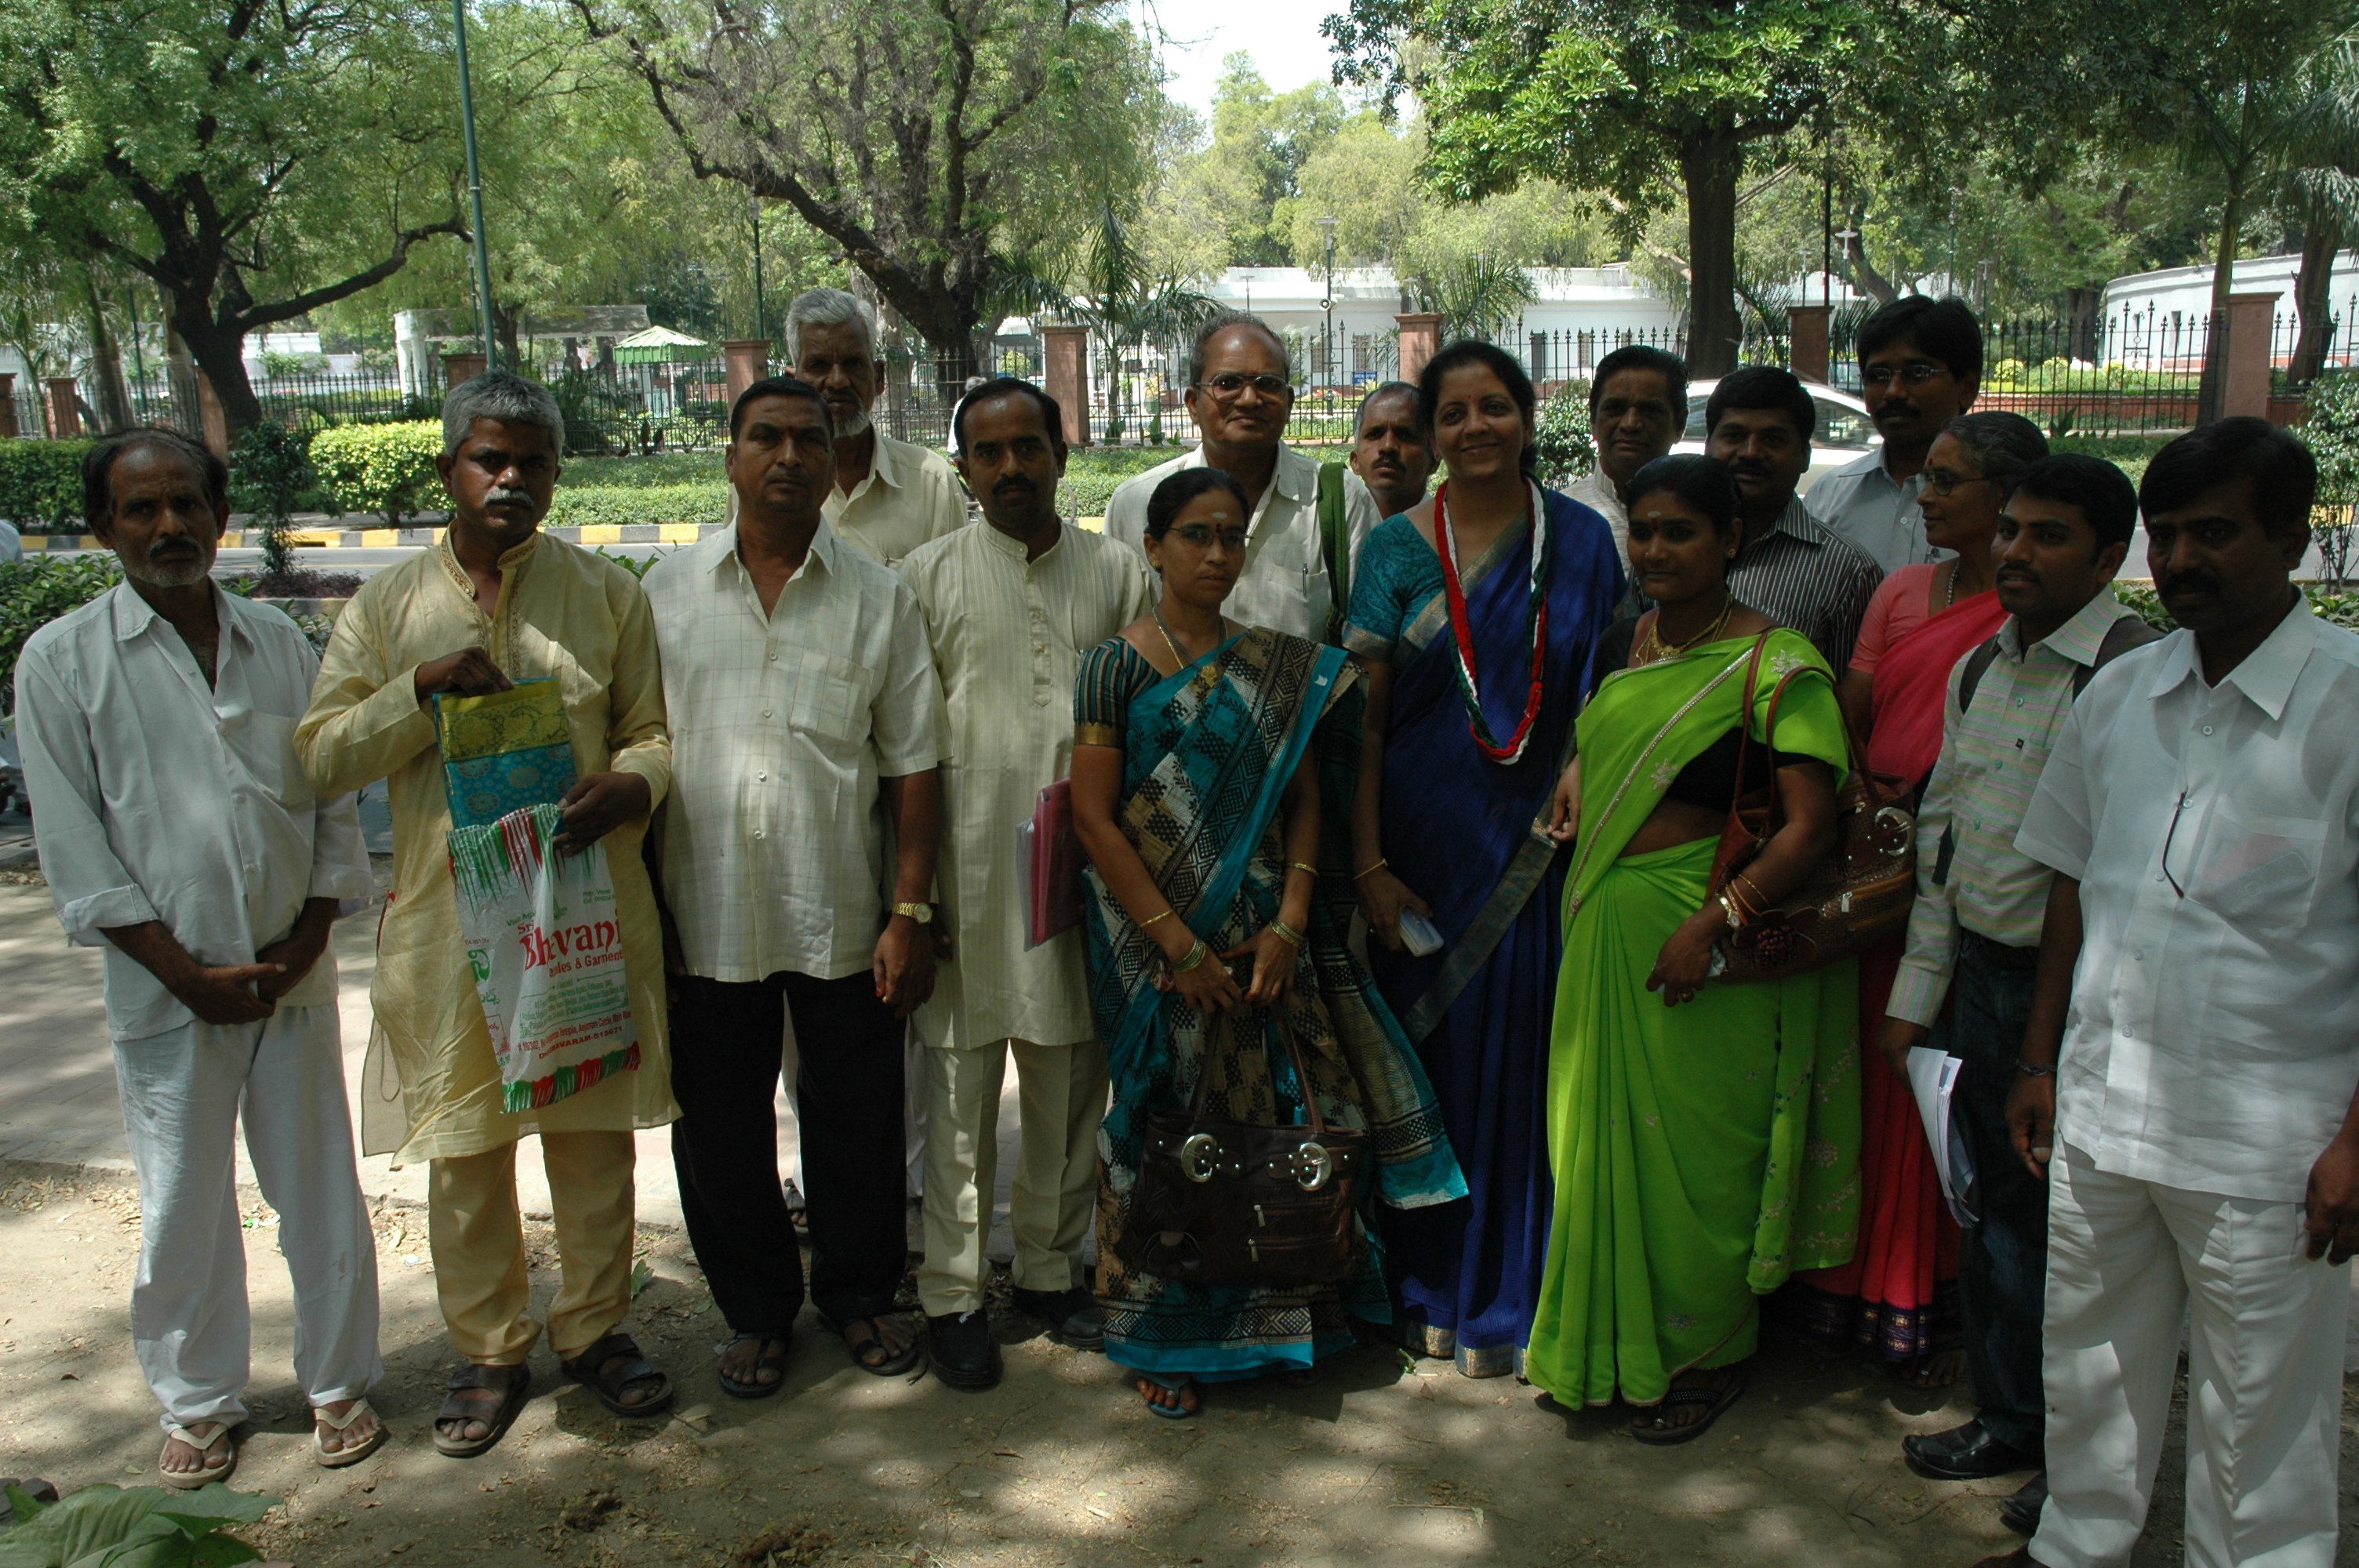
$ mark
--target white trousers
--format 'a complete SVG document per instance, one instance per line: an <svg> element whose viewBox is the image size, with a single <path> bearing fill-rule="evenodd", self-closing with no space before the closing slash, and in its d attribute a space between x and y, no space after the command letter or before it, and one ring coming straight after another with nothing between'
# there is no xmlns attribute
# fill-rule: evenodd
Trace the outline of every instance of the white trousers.
<svg viewBox="0 0 2359 1568"><path fill-rule="evenodd" d="M1015 1244L1012 1281L1020 1289L1059 1292L1082 1281L1082 1247L1089 1228L1096 1181L1098 1128L1107 1108L1108 1078L1104 1051L1095 1041L1057 1047L1006 1039L973 1049L932 1045L920 1050L925 1094L924 1260L916 1278L924 1312L937 1316L981 1309L984 1303L985 1252L995 1186L998 1114L1006 1063L1012 1053L1017 1067L1020 1119L1017 1166L1011 1185L1011 1224Z"/></svg>
<svg viewBox="0 0 2359 1568"><path fill-rule="evenodd" d="M129 1151L141 1189L142 1246L131 1311L136 1356L169 1424L243 1421L252 1357L245 1246L236 1195L235 1135L240 1119L262 1195L279 1217L277 1238L295 1288L295 1373L313 1406L360 1396L381 1376L375 1243L358 1180L343 1079L337 1007L278 1008L262 1022L228 1027L192 1022L163 1034L114 1043Z"/></svg>
<svg viewBox="0 0 2359 1568"><path fill-rule="evenodd" d="M2338 1443L2350 1271L2303 1256L2300 1205L2247 1200L2165 1186L2097 1170L2088 1154L2061 1141L2050 1171L2050 1221L2044 1329L2049 1498L2030 1554L2051 1568L2127 1563L2147 1519L2176 1372L2181 1324L2190 1321L2185 1561L2194 1568L2331 1568L2336 1550Z"/></svg>

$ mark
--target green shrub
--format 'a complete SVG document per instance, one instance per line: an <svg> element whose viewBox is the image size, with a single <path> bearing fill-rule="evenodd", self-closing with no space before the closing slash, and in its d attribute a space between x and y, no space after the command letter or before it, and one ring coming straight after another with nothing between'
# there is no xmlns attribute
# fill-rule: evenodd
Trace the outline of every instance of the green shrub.
<svg viewBox="0 0 2359 1568"><path fill-rule="evenodd" d="M1169 449L1092 447L1071 451L1066 472L1059 490L1060 513L1070 517L1103 516L1113 492L1130 478L1169 460L1173 455Z"/></svg>
<svg viewBox="0 0 2359 1568"><path fill-rule="evenodd" d="M2332 624L2359 632L2359 593L2338 591L2318 583L2303 583L2302 587L2315 615ZM2177 623L2163 606L2150 581L2118 581L2114 585L2117 598L2156 629L2167 633L2176 629Z"/></svg>
<svg viewBox="0 0 2359 1568"><path fill-rule="evenodd" d="M433 422L419 421L395 424L351 425L322 430L311 439L309 453L313 469L342 511L377 513L393 527L421 512L436 507L443 495L435 464L442 450L441 427Z"/></svg>
<svg viewBox="0 0 2359 1568"><path fill-rule="evenodd" d="M40 626L91 601L123 579L113 555L92 553L34 557L0 563L0 702L13 712L15 698L15 665L26 642Z"/></svg>
<svg viewBox="0 0 2359 1568"><path fill-rule="evenodd" d="M1540 481L1552 488L1561 489L1589 474L1594 464L1594 449L1590 427L1588 400L1591 384L1586 378L1571 381L1541 403L1537 416L1537 447Z"/></svg>
<svg viewBox="0 0 2359 1568"><path fill-rule="evenodd" d="M36 530L64 530L77 526L82 506L80 467L83 457L93 443L88 440L13 439L0 442L0 518Z"/></svg>
<svg viewBox="0 0 2359 1568"><path fill-rule="evenodd" d="M680 524L720 524L726 519L728 487L719 483L683 483L639 487L592 487L560 482L543 525L552 527Z"/></svg>
<svg viewBox="0 0 2359 1568"><path fill-rule="evenodd" d="M560 494L568 489L641 488L691 484L725 485L725 470L722 455L718 451L615 457L580 457L569 455L563 460L559 487Z"/></svg>
<svg viewBox="0 0 2359 1568"><path fill-rule="evenodd" d="M284 575L294 568L285 534L302 493L313 484L305 434L267 419L244 431L234 449L230 467L240 496L262 534L261 547L266 572Z"/></svg>

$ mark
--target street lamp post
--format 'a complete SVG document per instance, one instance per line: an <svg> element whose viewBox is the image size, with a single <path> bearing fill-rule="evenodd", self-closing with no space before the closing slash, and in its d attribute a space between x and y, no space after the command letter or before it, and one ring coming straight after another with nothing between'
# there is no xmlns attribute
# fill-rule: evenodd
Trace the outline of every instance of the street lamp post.
<svg viewBox="0 0 2359 1568"><path fill-rule="evenodd" d="M462 130L470 193L478 321L487 368L496 367L497 362L479 163L467 50L465 0L452 0L457 66L462 117Z"/></svg>
<svg viewBox="0 0 2359 1568"><path fill-rule="evenodd" d="M1324 233L1325 252L1325 295L1321 304L1324 316L1324 340L1322 372L1332 386L1335 373L1333 319L1334 298L1333 283L1335 232L1338 219L1331 214L1316 220Z"/></svg>

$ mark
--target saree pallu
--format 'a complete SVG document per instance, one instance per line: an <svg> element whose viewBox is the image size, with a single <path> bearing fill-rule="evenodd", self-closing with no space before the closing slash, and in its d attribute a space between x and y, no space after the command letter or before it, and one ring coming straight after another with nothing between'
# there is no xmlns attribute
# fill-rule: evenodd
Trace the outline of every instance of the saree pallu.
<svg viewBox="0 0 2359 1568"><path fill-rule="evenodd" d="M1257 627L1147 688L1129 707L1119 823L1180 917L1216 953L1245 941L1276 915L1288 867L1280 806L1287 783L1308 759L1321 787L1321 873L1287 1016L1310 1079L1299 1082L1264 1012L1206 1015L1157 985L1161 952L1130 920L1093 869L1085 872L1084 918L1093 1011L1108 1054L1114 1101L1102 1127L1097 1288L1111 1359L1139 1369L1214 1382L1301 1367L1352 1342L1348 1318L1390 1319L1372 1206L1444 1204L1465 1191L1426 1081L1403 1033L1343 944L1351 910L1348 805L1357 767L1363 694L1341 651ZM1362 1224L1369 1241L1356 1271L1337 1284L1285 1289L1208 1285L1166 1280L1124 1265L1114 1244L1127 1225L1149 1111L1187 1108L1202 1079L1204 1114L1268 1126L1303 1124L1310 1095L1331 1125L1368 1130L1377 1163Z"/></svg>
<svg viewBox="0 0 2359 1568"><path fill-rule="evenodd" d="M1644 985L1669 935L1703 904L1717 840L1701 839L1623 859L1622 852L1682 767L1740 721L1750 638L1712 643L1661 664L1608 675L1581 721L1582 819L1567 894L1568 929L1550 1052L1547 1111L1555 1199L1546 1271L1525 1372L1563 1404L1658 1403L1680 1371L1742 1361L1757 1347L1758 1302L1795 1271L1848 1259L1858 1223L1858 1078L1854 966L1847 962L1778 982L1705 986L1693 1000L1670 1009ZM1831 680L1799 680L1788 693L1772 744L1845 769L1846 749ZM1824 662L1798 633L1772 633L1753 720L1757 736L1776 673Z"/></svg>
<svg viewBox="0 0 2359 1568"><path fill-rule="evenodd" d="M1564 860L1556 845L1534 831L1565 762L1595 643L1625 591L1607 526L1596 514L1560 494L1542 492L1550 545L1542 704L1523 759L1505 767L1478 752L1459 690L1456 650L1435 551L1403 517L1389 522L1364 546L1351 645L1396 669L1382 798L1382 843L1392 871L1429 903L1446 946L1426 958L1369 944L1370 968L1426 1064L1471 1193L1465 1206L1386 1215L1387 1252L1405 1345L1420 1355L1451 1359L1468 1377L1501 1376L1519 1371L1545 1257L1549 1209L1544 1104L1548 1023L1562 952L1559 911ZM1531 654L1527 617L1534 537L1518 524L1461 571L1485 718L1495 736L1513 734L1528 693ZM1389 574L1399 586L1382 649L1361 641L1362 596Z"/></svg>
<svg viewBox="0 0 2359 1568"><path fill-rule="evenodd" d="M1914 1093L1875 1047L1905 944L1897 942L1863 956L1860 961L1863 1124L1861 1242L1850 1263L1799 1275L1778 1303L1780 1314L1801 1330L1829 1346L1870 1347L1897 1361L1963 1348L1958 1295L1960 1231L1940 1193L1939 1181ZM1949 680L1957 662L1996 632L2007 614L1992 591L1944 609L1890 646L1875 668L1867 757L1870 769L1921 784L1940 757Z"/></svg>

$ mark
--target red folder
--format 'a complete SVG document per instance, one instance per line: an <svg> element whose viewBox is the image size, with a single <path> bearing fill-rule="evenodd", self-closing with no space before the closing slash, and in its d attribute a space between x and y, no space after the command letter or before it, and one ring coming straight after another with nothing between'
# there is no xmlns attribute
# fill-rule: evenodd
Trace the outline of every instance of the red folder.
<svg viewBox="0 0 2359 1568"><path fill-rule="evenodd" d="M1028 946L1037 946L1081 923L1082 893L1081 871L1084 858L1074 831L1069 781L1060 780L1039 791L1034 814L1021 847L1026 855Z"/></svg>

